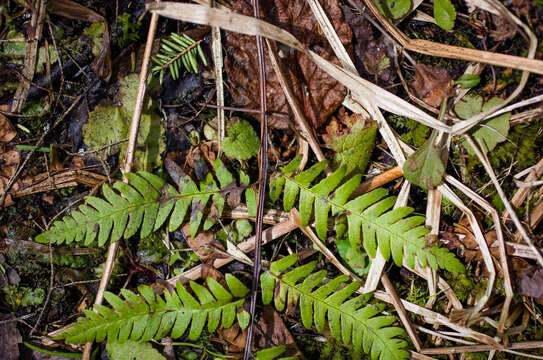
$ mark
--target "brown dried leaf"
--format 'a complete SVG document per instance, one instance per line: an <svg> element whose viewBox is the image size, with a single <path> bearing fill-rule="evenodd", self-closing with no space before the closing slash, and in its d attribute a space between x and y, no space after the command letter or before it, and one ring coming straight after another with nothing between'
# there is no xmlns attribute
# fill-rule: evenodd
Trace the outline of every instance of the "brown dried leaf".
<svg viewBox="0 0 543 360"><path fill-rule="evenodd" d="M187 243L194 251L203 262L212 259L220 258L224 257L217 252L216 249L219 249L224 252L224 248L220 242L214 239L214 235L212 232L208 231L199 232L195 238L190 237L190 224L186 224L183 228L183 231L187 239Z"/></svg>
<svg viewBox="0 0 543 360"><path fill-rule="evenodd" d="M376 37L370 23L365 17L353 13L348 7L344 7L343 10L346 19L352 30L355 39L354 46L355 57L357 70L362 74L366 74L376 78L386 84L392 84L396 78L396 72L391 63L391 59L394 55L393 45L389 38L382 35Z"/></svg>
<svg viewBox="0 0 543 360"><path fill-rule="evenodd" d="M483 258L481 252L470 227L466 219L462 219L462 221L454 228L454 232L450 231L439 232L441 239L445 241L449 249L460 249L460 255L464 257L467 262L483 263ZM502 267L500 261L499 242L498 244L496 231L492 230L484 234L484 236L490 251L494 265L498 271L498 276L503 277ZM521 274L530 263L521 258L511 256L508 260L510 264L509 269L512 274ZM505 247L508 254L513 253L513 249Z"/></svg>
<svg viewBox="0 0 543 360"><path fill-rule="evenodd" d="M18 344L22 342L22 338L17 328L17 321L3 322L3 321L15 319L15 316L11 314L0 314L0 354L2 354L2 359L7 360L19 360L19 349Z"/></svg>
<svg viewBox="0 0 543 360"><path fill-rule="evenodd" d="M520 277L519 284L519 294L532 297L539 299L543 299L543 269L534 267L533 266L526 269L525 270Z"/></svg>
<svg viewBox="0 0 543 360"><path fill-rule="evenodd" d="M263 309L263 313L254 329L254 341L252 345L253 352L264 349L281 345L286 345L288 351L282 356L298 356L299 359L304 359L303 355L297 346L294 339L282 319L279 313L276 312L272 306L266 305ZM222 338L229 343L228 352L229 355L238 356L244 351L247 332L246 328L242 332L236 322L233 326L227 329L221 328L218 331Z"/></svg>
<svg viewBox="0 0 543 360"><path fill-rule="evenodd" d="M288 48L281 48L285 76L302 107L305 115L316 128L323 124L342 102L346 93L346 88L318 67L305 55ZM232 85L230 89L234 102L239 106L258 109L260 103L257 49L254 37L236 33L227 32L225 38L225 69ZM285 29L295 35L300 41L326 59L340 65L316 21L308 4L303 0L274 0L262 3L262 16L267 21ZM266 93L268 109L271 113L268 118L269 126L274 128L285 129L289 127L290 109L269 59L267 47L265 48L266 82L267 80ZM348 51L352 52L351 40L352 36L351 30L345 21L337 0L323 0L321 2L339 37ZM246 1L237 0L232 7L235 12L252 16L253 12Z"/></svg>
<svg viewBox="0 0 543 360"><path fill-rule="evenodd" d="M494 23L494 30L491 30L490 33L491 38L496 41L503 41L511 38L515 36L517 29L515 25L510 22L504 17L491 14L493 25Z"/></svg>
<svg viewBox="0 0 543 360"><path fill-rule="evenodd" d="M415 78L412 84L413 89L418 97L423 99L428 104L434 107L439 107L443 99L454 95L454 90L453 88L454 82L448 73L446 69L423 64L419 64L415 66L416 71Z"/></svg>
<svg viewBox="0 0 543 360"><path fill-rule="evenodd" d="M10 122L3 114L0 114L0 143L6 143L12 141L17 135L17 134Z"/></svg>

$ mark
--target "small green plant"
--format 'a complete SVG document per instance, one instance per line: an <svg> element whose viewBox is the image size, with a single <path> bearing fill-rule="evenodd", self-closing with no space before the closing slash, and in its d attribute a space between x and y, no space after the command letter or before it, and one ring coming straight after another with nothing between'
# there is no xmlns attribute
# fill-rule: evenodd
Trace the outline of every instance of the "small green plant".
<svg viewBox="0 0 543 360"><path fill-rule="evenodd" d="M227 136L224 140L223 147L225 154L230 157L240 160L247 160L255 155L258 151L260 147L260 141L256 133L249 122L241 119L240 121L230 124L227 129Z"/></svg>
<svg viewBox="0 0 543 360"><path fill-rule="evenodd" d="M127 13L123 13L122 15L118 16L116 25L113 30L116 34L115 41L117 45L121 48L123 48L129 44L139 39L138 31L141 25L141 22L131 20L131 14Z"/></svg>
<svg viewBox="0 0 543 360"><path fill-rule="evenodd" d="M436 22L442 29L447 30L452 30L454 26L454 22L456 18L456 13L455 9L450 0L434 0L434 18Z"/></svg>
<svg viewBox="0 0 543 360"><path fill-rule="evenodd" d="M201 44L202 40L195 41L186 34L180 35L172 33L169 39L162 39L159 53L152 58L156 65L152 69L153 74L159 74L160 83L162 83L165 70L169 69L173 79L176 80L180 77L181 68L184 67L189 72L198 73L198 68L197 59L199 57L203 65L207 67L207 61L202 49Z"/></svg>

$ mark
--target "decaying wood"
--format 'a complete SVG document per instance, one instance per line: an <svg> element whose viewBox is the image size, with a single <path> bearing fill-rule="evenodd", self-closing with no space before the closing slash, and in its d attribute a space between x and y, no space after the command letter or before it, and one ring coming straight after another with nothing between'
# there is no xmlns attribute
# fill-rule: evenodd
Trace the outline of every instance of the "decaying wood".
<svg viewBox="0 0 543 360"><path fill-rule="evenodd" d="M90 171L78 169L68 169L52 173L44 173L34 176L30 184L26 185L11 193L14 197L20 197L37 193L51 191L73 186L81 185L85 185L90 187L94 187L107 181L107 177Z"/></svg>

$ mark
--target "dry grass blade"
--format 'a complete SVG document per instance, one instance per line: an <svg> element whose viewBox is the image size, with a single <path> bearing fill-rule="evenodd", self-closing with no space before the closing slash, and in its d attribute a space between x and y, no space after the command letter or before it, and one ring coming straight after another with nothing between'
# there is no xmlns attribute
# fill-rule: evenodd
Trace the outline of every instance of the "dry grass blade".
<svg viewBox="0 0 543 360"><path fill-rule="evenodd" d="M534 59L529 57L527 58L509 55L454 46L442 44L426 40L416 39L411 39L404 35L400 30L381 14L381 13L371 0L364 0L366 6L370 9L372 13L399 43L408 50L432 56L479 62L504 67L508 67L543 75L543 61Z"/></svg>

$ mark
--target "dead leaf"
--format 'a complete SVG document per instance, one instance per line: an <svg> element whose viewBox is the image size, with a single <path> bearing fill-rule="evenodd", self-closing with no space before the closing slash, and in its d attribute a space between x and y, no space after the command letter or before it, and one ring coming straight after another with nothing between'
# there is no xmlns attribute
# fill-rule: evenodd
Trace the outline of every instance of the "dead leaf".
<svg viewBox="0 0 543 360"><path fill-rule="evenodd" d="M252 346L253 352L272 347L282 345L286 345L287 351L283 356L298 356L299 359L304 359L302 352L298 348L294 339L282 319L279 313L270 305L263 306L262 316L256 324L254 328L254 340ZM236 323L228 329L220 328L218 331L222 338L230 344L228 348L228 354L234 356L238 356L244 351L247 332L246 329L241 331L238 324Z"/></svg>
<svg viewBox="0 0 543 360"><path fill-rule="evenodd" d="M525 270L520 277L519 284L519 294L532 297L539 299L543 299L543 269L532 266L525 269Z"/></svg>
<svg viewBox="0 0 543 360"><path fill-rule="evenodd" d="M7 360L19 360L19 344L22 343L22 338L17 328L17 321L2 322L6 320L11 320L15 319L15 316L10 314L0 314L0 354L2 354L2 359Z"/></svg>
<svg viewBox="0 0 543 360"><path fill-rule="evenodd" d="M285 47L280 50L285 76L302 107L305 115L316 129L323 124L342 102L346 93L346 88L314 64L306 55ZM236 33L226 32L224 44L226 50L225 61L225 70L232 85L230 89L234 102L240 106L258 110L260 102L257 49L254 37ZM262 18L290 32L306 45L325 59L340 65L317 23L307 2L303 0L275 0L262 3ZM268 109L271 113L268 118L269 126L273 128L285 129L289 127L290 109L269 59L268 50L265 46L266 80L266 93ZM344 19L337 0L323 0L323 6L339 37L348 51L352 52L351 31ZM253 11L246 1L237 0L232 7L235 12L252 16Z"/></svg>
<svg viewBox="0 0 543 360"><path fill-rule="evenodd" d="M199 232L195 238L190 237L190 224L186 224L183 228L183 231L186 237L188 245L189 245L203 262L213 261L215 259L220 258L224 258L224 255L221 255L217 250L225 251L223 245L218 241L214 239L214 234L209 231L205 231Z"/></svg>
<svg viewBox="0 0 543 360"><path fill-rule="evenodd" d="M493 40L498 41L503 41L511 38L515 36L517 29L515 25L508 21L505 17L491 14L493 25L494 23L494 29L490 31L490 35Z"/></svg>
<svg viewBox="0 0 543 360"><path fill-rule="evenodd" d="M376 78L385 84L392 84L395 80L397 75L395 70L391 63L394 55L393 45L388 37L381 35L376 37L370 23L365 17L353 13L348 6L343 6L343 12L345 15L345 19L350 26L355 40L354 45L355 58L357 70L362 74L372 75L372 82Z"/></svg>
<svg viewBox="0 0 543 360"><path fill-rule="evenodd" d="M459 249L459 255L464 257L467 262L483 263L483 257L467 220L464 217L461 222L454 227L454 231L444 231L440 232L440 237L446 244L449 249ZM500 261L499 245L496 232L493 230L484 234L484 236L490 251L494 265L498 272L498 276L503 277L502 267ZM513 275L522 273L529 263L523 259L518 257L509 257L509 270ZM506 250L509 255L515 251L511 248L506 247Z"/></svg>
<svg viewBox="0 0 543 360"><path fill-rule="evenodd" d="M415 79L412 84L413 89L418 97L423 99L428 104L434 107L439 107L443 99L454 95L454 90L453 88L454 82L448 73L446 69L424 64L417 64L415 67L416 70Z"/></svg>
<svg viewBox="0 0 543 360"><path fill-rule="evenodd" d="M6 117L2 114L0 114L0 143L7 143L13 140L17 135L17 134L7 117Z"/></svg>

